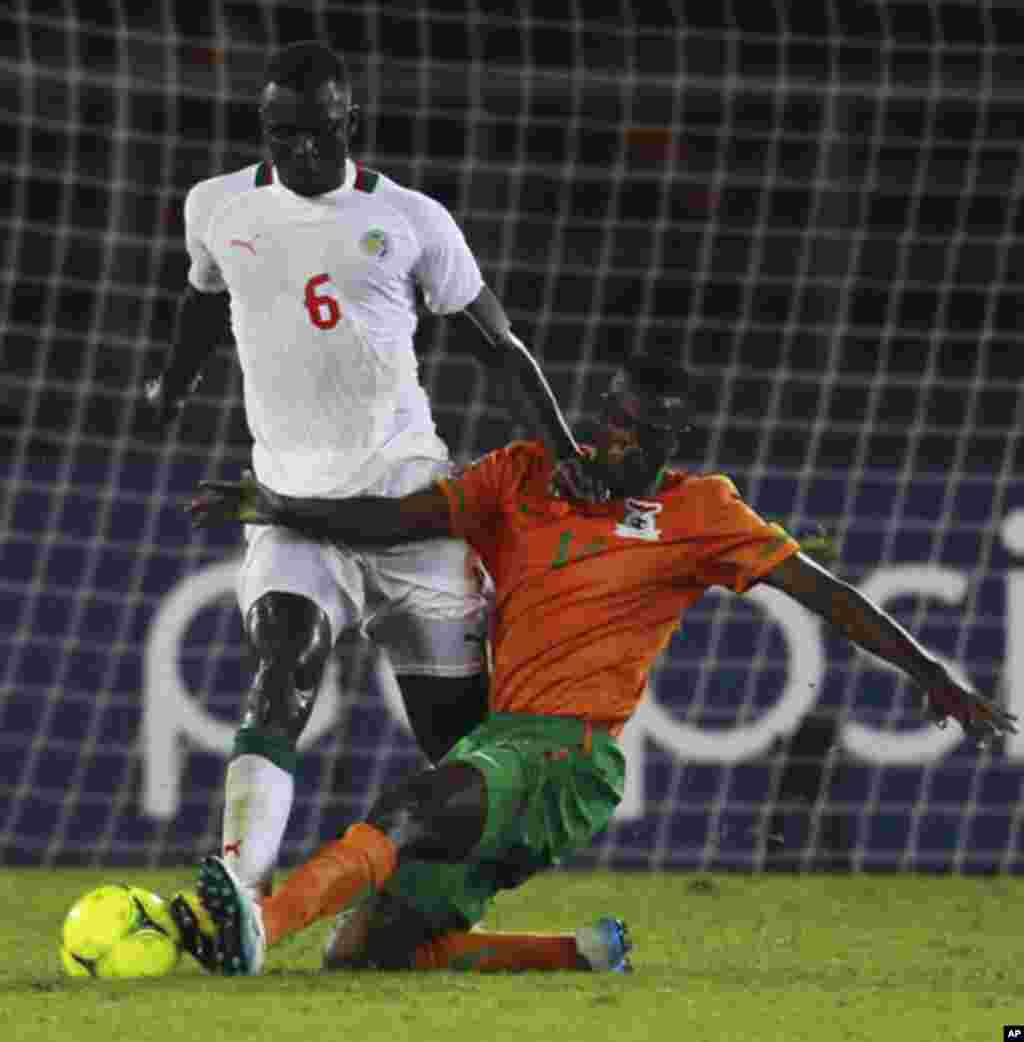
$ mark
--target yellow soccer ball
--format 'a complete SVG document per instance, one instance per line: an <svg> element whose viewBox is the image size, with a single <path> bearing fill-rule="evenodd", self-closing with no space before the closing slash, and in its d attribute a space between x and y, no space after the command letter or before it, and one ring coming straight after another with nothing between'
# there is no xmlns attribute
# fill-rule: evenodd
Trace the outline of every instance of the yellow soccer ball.
<svg viewBox="0 0 1024 1042"><path fill-rule="evenodd" d="M64 970L72 977L129 978L163 976L176 966L180 953L179 934L165 902L157 895L141 888L114 884L100 887L80 897L66 915L61 932L60 955Z"/></svg>

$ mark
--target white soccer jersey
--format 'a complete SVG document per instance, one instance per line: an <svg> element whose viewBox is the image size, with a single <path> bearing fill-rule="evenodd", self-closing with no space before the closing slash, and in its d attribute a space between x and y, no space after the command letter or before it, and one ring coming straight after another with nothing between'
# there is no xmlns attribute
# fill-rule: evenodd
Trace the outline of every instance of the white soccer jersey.
<svg viewBox="0 0 1024 1042"><path fill-rule="evenodd" d="M189 193L185 205L186 240L191 262L188 281L201 292L230 291L232 325L243 374L246 415L254 439L253 464L257 478L283 495L342 497L364 491L398 460L416 457L445 460L448 452L436 433L413 349L418 284L431 311L442 314L463 310L484 287L479 268L454 220L439 202L349 161L342 187L314 199L297 195L279 183L266 162L198 183Z"/></svg>

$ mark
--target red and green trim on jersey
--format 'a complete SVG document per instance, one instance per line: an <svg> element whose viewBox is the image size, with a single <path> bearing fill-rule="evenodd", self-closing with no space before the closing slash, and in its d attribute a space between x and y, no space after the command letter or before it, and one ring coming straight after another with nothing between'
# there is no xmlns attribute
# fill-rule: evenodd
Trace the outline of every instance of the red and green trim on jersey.
<svg viewBox="0 0 1024 1042"><path fill-rule="evenodd" d="M267 161L261 161L257 167L254 182L254 187L263 187L273 183L273 169L272 164Z"/></svg>
<svg viewBox="0 0 1024 1042"><path fill-rule="evenodd" d="M356 168L356 177L354 183L354 189L368 193L372 193L378 185L380 174L374 170L357 165Z"/></svg>

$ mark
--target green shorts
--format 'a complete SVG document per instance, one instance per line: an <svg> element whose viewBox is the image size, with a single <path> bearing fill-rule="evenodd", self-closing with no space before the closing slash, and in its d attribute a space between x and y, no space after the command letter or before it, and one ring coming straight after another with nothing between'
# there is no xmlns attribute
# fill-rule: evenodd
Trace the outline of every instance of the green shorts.
<svg viewBox="0 0 1024 1042"><path fill-rule="evenodd" d="M587 845L609 822L622 796L625 762L617 742L602 730L591 730L574 718L509 714L494 714L455 745L442 762L466 762L478 768L486 778L488 809L484 834L470 860L461 864L405 862L385 887L389 892L415 908L438 929L465 929L481 920L489 902L500 889L515 887L537 872L557 864L564 857Z"/></svg>

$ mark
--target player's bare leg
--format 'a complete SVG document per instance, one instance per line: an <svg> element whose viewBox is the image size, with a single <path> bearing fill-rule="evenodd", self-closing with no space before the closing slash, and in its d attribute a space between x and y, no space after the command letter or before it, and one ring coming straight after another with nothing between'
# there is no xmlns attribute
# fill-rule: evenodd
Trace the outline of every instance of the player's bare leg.
<svg viewBox="0 0 1024 1042"><path fill-rule="evenodd" d="M269 945L323 917L336 914L381 889L402 858L456 862L468 857L482 836L487 813L484 776L473 766L455 762L413 776L381 796L363 823L352 826L341 839L327 844L291 876L278 892L262 904Z"/></svg>
<svg viewBox="0 0 1024 1042"><path fill-rule="evenodd" d="M485 671L469 677L445 677L410 674L399 674L397 680L409 725L418 744L431 763L438 763L458 740L482 723L488 712L488 677Z"/></svg>

